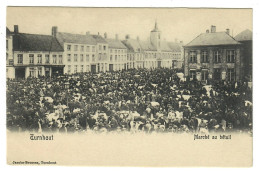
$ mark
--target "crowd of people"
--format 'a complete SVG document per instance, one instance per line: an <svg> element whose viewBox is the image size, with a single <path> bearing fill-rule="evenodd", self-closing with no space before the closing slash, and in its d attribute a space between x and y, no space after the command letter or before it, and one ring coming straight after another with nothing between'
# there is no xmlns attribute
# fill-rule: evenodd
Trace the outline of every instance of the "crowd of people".
<svg viewBox="0 0 260 175"><path fill-rule="evenodd" d="M90 73L85 73L70 75L63 75L52 77L45 77L7 80L7 129L11 131L51 132L70 133L82 133L93 132L97 133L110 132L125 132L134 133L141 132L150 133L157 132L161 133L170 132L176 133L191 132L199 132L203 133L212 132L252 132L252 90L248 86L247 82L207 82L207 83L194 80L184 80L176 70L165 68L159 68L155 69L136 69L94 74Z"/></svg>

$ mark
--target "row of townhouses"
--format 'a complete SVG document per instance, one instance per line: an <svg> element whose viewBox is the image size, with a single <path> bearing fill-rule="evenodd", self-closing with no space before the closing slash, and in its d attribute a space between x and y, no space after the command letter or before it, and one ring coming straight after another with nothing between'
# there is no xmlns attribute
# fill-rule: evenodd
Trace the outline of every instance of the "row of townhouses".
<svg viewBox="0 0 260 175"><path fill-rule="evenodd" d="M156 22L154 28L150 34L150 39L147 41L141 41L138 37L132 40L128 34L123 41L119 39L117 34L114 39L108 38L106 32L104 36L98 35L94 35L87 32L85 35L60 32L56 26L52 27L51 35L28 34L19 32L18 24L14 26L14 30L12 33L7 27L6 36L6 64L7 78L22 78L44 76L52 76L56 74L70 74L88 72L96 73L97 72L116 71L125 69L142 68L148 68L148 69L161 67L176 68L182 68L183 64L183 51L182 42L167 42L162 39L162 34L158 27Z"/></svg>

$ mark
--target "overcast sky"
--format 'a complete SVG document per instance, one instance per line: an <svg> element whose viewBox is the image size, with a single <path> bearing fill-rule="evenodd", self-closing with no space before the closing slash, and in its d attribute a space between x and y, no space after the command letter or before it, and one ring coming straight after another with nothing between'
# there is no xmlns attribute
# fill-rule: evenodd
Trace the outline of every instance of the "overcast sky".
<svg viewBox="0 0 260 175"><path fill-rule="evenodd" d="M252 10L248 9L196 9L174 8L165 8L157 9L153 8L149 9L145 8L80 8L38 7L7 7L7 27L12 31L15 24L19 25L19 32L25 33L46 34L51 34L51 26L58 26L58 32L66 32L84 34L88 31L93 34L108 32L108 38L114 38L116 33L118 34L120 39L124 39L125 35L129 34L131 38L136 38L138 35L141 40L146 40L150 36L150 32L154 26L155 20L157 20L159 29L162 33L162 38L164 38L168 41L181 40L185 43L189 42L201 33L204 33L211 25L215 25L217 31L225 31L228 27L233 35L234 36L247 28L248 29L252 30Z"/></svg>

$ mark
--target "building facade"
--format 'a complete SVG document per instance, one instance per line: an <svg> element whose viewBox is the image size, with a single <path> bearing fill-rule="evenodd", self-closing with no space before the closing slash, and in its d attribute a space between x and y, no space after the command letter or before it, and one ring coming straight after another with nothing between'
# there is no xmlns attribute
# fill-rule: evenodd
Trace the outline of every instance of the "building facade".
<svg viewBox="0 0 260 175"><path fill-rule="evenodd" d="M127 47L118 39L118 35L115 36L115 39L113 39L107 38L107 34L105 32L104 37L108 43L109 53L109 71L118 71L122 70L127 69Z"/></svg>
<svg viewBox="0 0 260 175"><path fill-rule="evenodd" d="M10 58L9 62L9 66L14 70L7 74L12 78L26 78L28 77L51 76L54 74L63 74L63 50L58 41L53 36L49 35L28 34L24 33L19 33L18 25L14 25L14 31L12 36L13 48L13 59L10 64Z"/></svg>
<svg viewBox="0 0 260 175"><path fill-rule="evenodd" d="M253 42L252 35L252 31L251 31L247 29L243 31L234 37L234 38L242 44L243 64L244 62L243 67L245 77L244 77L246 81L252 81L252 66L253 56L252 58L253 53L252 46Z"/></svg>
<svg viewBox="0 0 260 175"><path fill-rule="evenodd" d="M168 42L164 40L162 40L162 33L158 28L157 22L156 21L154 28L150 33L150 37L148 41L141 41L138 36L137 39L131 39L129 35L128 34L122 42L124 43L128 50L127 51L127 62L128 68L146 68L151 69L160 67L175 68L182 68L183 64L182 53L183 55L182 42L179 43L175 42Z"/></svg>
<svg viewBox="0 0 260 175"><path fill-rule="evenodd" d="M13 34L7 27L6 29L6 76L7 78L11 78L11 79L15 78L15 69L13 65L14 65L13 52Z"/></svg>
<svg viewBox="0 0 260 175"><path fill-rule="evenodd" d="M239 81L243 76L243 56L241 52L241 44L229 35L229 29L224 32L216 32L216 27L211 25L211 31L207 30L206 33L202 33L189 43L184 46L184 72L185 76L191 79L196 79L199 81L217 80L234 81Z"/></svg>

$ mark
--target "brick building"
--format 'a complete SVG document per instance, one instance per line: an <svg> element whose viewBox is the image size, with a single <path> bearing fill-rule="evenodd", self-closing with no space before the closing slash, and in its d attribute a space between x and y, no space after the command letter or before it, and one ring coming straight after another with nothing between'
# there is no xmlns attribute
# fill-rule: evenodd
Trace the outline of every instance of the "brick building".
<svg viewBox="0 0 260 175"><path fill-rule="evenodd" d="M235 39L241 43L242 43L243 62L243 63L245 79L249 81L252 81L252 59L253 61L252 54L253 50L252 49L252 43L253 45L252 36L252 31L246 29L234 37Z"/></svg>
<svg viewBox="0 0 260 175"><path fill-rule="evenodd" d="M236 81L240 80L243 76L243 56L241 52L241 44L232 37L229 33L229 28L224 32L216 32L216 26L211 26L211 30L201 34L191 41L191 42L184 46L184 72L185 76L192 79L196 79L200 81L205 81L209 79L216 80Z"/></svg>

